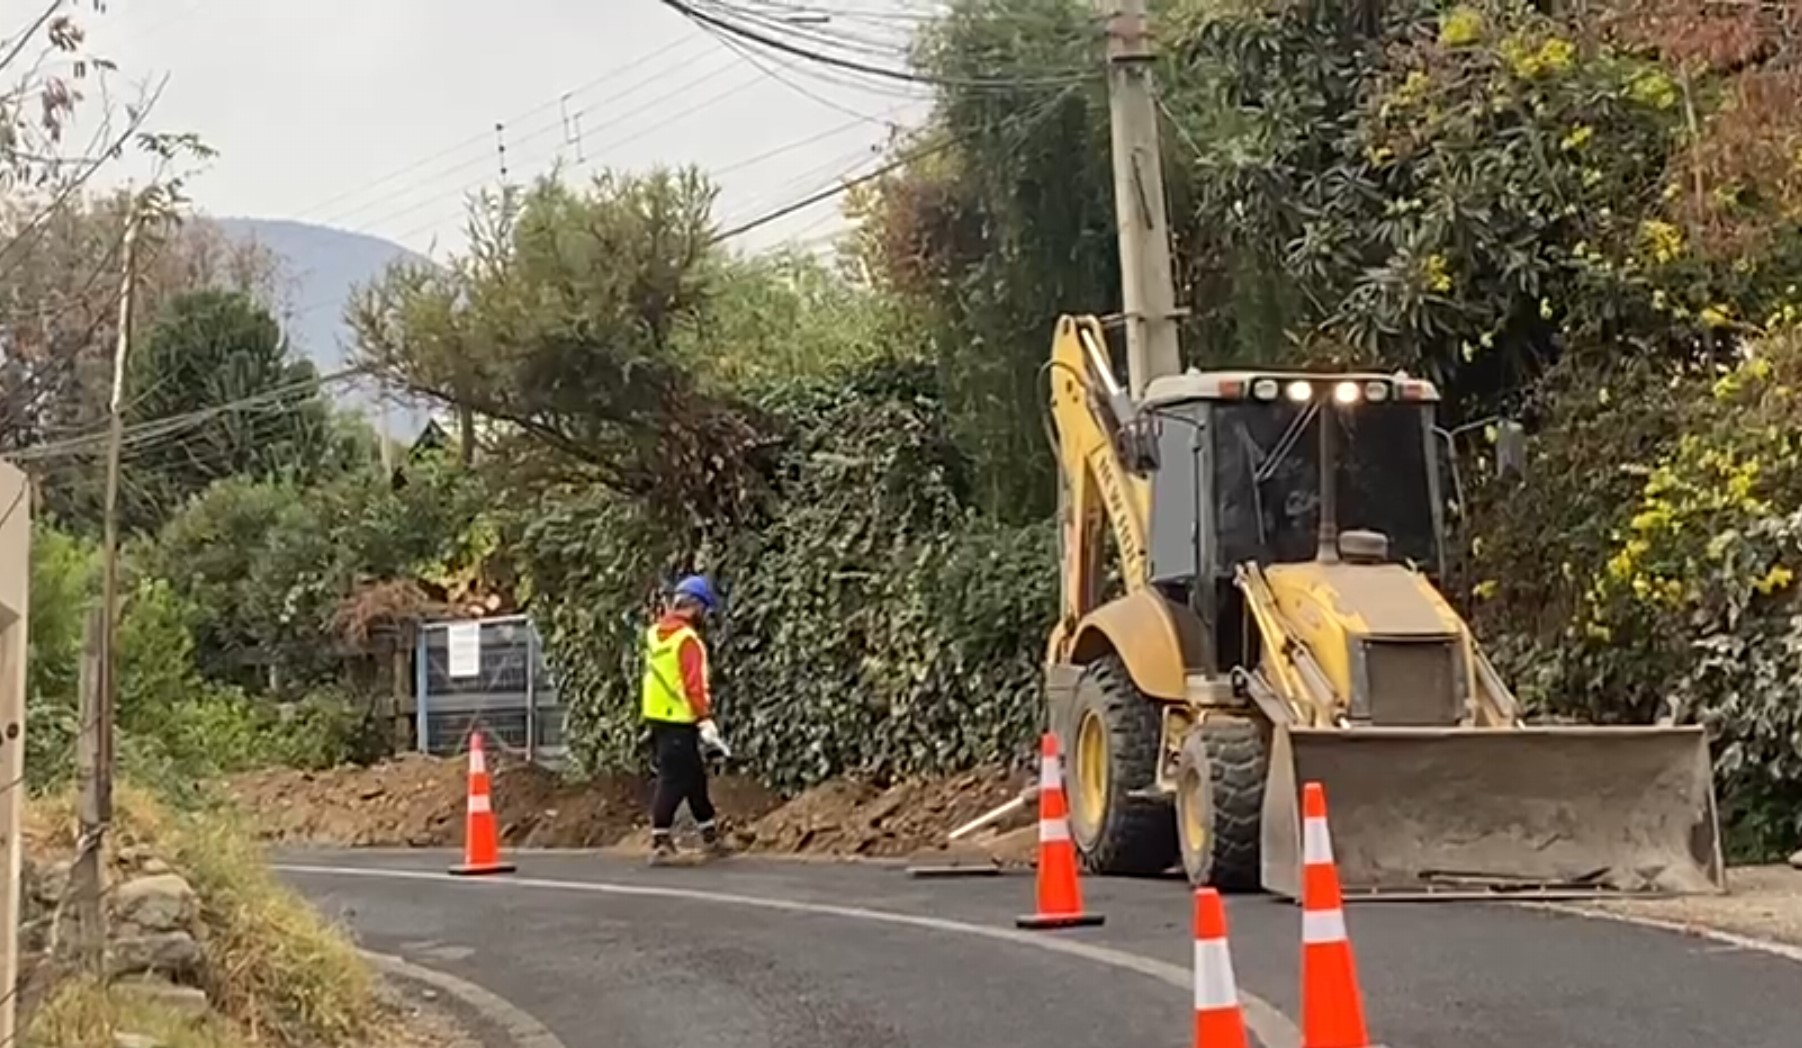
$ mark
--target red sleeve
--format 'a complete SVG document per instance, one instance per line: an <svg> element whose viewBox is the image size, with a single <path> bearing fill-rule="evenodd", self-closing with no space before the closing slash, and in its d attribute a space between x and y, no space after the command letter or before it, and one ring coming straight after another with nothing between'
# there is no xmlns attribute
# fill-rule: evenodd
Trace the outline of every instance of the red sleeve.
<svg viewBox="0 0 1802 1048"><path fill-rule="evenodd" d="M692 711L698 720L708 718L710 714L710 699L704 658L700 640L689 636L682 643L678 653L685 692Z"/></svg>

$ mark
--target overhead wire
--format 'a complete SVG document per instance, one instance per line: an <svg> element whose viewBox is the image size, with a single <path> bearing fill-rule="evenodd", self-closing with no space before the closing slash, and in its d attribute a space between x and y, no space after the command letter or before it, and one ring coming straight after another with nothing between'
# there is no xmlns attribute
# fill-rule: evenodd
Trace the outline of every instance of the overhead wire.
<svg viewBox="0 0 1802 1048"><path fill-rule="evenodd" d="M615 150L680 123L717 104L742 93L756 78L747 81L735 83L723 90L691 104L671 114L665 115L646 127L609 141L593 150L595 155ZM397 239L405 240L435 228L466 208L460 202L457 212L440 214L423 224L409 229L397 235ZM414 212L430 204L443 202L441 197L425 201L386 217L381 221L389 221L396 217ZM587 167L586 161L568 165L573 169ZM475 186L464 186L464 193Z"/></svg>
<svg viewBox="0 0 1802 1048"><path fill-rule="evenodd" d="M407 196L419 188L417 183L317 220L324 224L340 224L379 205ZM738 68L740 63L734 60L703 72L678 86L668 88L662 98L666 100L713 81ZM540 140L564 128L563 122L559 120L538 127L509 140L508 145L513 147ZM654 73L606 101L616 103L646 88L664 84L663 73ZM441 178L481 165L494 163L493 154L470 158L437 172L434 178ZM625 123L646 113L646 108L631 109L592 128L584 128L585 136ZM442 197L433 197L380 219L387 222L398 215L411 213ZM462 182L456 192L464 192L492 180L488 175ZM600 108L600 102L576 111L585 116ZM742 84L718 95L723 98L743 89Z"/></svg>
<svg viewBox="0 0 1802 1048"><path fill-rule="evenodd" d="M365 367L350 367L270 389L222 403L128 425L122 428L122 447L147 447L151 442L202 424L225 413L277 402L287 397L310 394L326 386L369 373ZM8 458L22 462L38 461L84 451L104 444L110 437L110 428L64 439L39 443L8 453Z"/></svg>
<svg viewBox="0 0 1802 1048"><path fill-rule="evenodd" d="M294 215L297 220L307 219L334 205L358 196L372 189L414 174L424 167L455 155L475 145L484 147L483 160L491 157L493 139L491 131L483 131L387 173L357 188L340 193ZM634 71L692 48L700 39L690 36L652 51L636 60L588 81L552 99L502 119L503 125L518 123L560 106L566 100L587 94ZM608 98L613 102L634 94L641 88L657 80L654 76Z"/></svg>
<svg viewBox="0 0 1802 1048"><path fill-rule="evenodd" d="M1002 131L1032 126L1055 109L1075 89L1073 84L1048 99L1034 110L1011 115L992 127L979 128L946 137L935 143L909 151L865 174L841 182L836 186L818 191L786 205L774 209L760 216L717 233L710 241L714 245L739 237L807 208L877 181L920 160L945 152L974 138L983 131Z"/></svg>
<svg viewBox="0 0 1802 1048"><path fill-rule="evenodd" d="M872 119L792 79L785 72L798 72L795 68L796 60L779 56L760 55L730 35L710 27L703 27L703 32L707 33L761 71L772 80L794 92L822 106L849 115ZM915 102L924 102L930 97L903 92L892 93ZM771 66L780 67L784 72L779 72Z"/></svg>
<svg viewBox="0 0 1802 1048"><path fill-rule="evenodd" d="M741 21L703 9L689 0L658 0L663 4L697 24L708 25L736 36L747 42L799 58L851 72L884 79L946 87L977 89L993 88L1006 89L1040 86L1061 86L1098 79L1101 74L1099 70L1072 71L1039 77L972 78L944 76L874 65L800 45L781 38L779 34L746 25Z"/></svg>

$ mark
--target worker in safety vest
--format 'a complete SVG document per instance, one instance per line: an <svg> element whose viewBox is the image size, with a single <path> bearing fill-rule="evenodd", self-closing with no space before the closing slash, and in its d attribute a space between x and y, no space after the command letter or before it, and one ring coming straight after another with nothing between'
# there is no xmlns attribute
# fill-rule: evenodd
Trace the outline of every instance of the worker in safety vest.
<svg viewBox="0 0 1802 1048"><path fill-rule="evenodd" d="M711 714L706 648L699 631L704 619L716 610L720 601L706 577L692 574L676 585L664 615L647 632L642 694L642 717L650 729L657 770L657 782L652 807L652 864L662 863L676 854L672 833L676 812L685 799L701 831L707 852L717 857L726 851L717 827L715 810L710 800L703 748L730 756Z"/></svg>

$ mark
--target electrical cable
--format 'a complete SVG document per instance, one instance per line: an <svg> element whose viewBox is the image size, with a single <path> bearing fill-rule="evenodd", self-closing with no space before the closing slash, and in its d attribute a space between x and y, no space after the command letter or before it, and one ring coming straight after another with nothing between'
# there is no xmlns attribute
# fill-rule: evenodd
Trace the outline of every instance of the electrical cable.
<svg viewBox="0 0 1802 1048"><path fill-rule="evenodd" d="M203 423L224 413L265 404L288 396L311 393L329 385L369 373L369 369L359 366L343 369L222 403L123 427L122 438L134 446L140 446L157 437L166 436ZM110 434L110 429L61 440L31 445L11 453L9 457L16 461L37 461L83 450L105 442Z"/></svg>
<svg viewBox="0 0 1802 1048"><path fill-rule="evenodd" d="M420 188L420 182L415 181L394 191L382 194L346 209L339 209L316 219L321 224L336 225L379 206L408 196ZM667 72L661 70L650 74L604 100L577 110L571 117L585 116L610 103L617 103L645 89L661 86ZM736 68L736 63L728 62L667 91L662 97L666 100L698 87ZM431 174L428 180L435 181L476 166L495 162L492 152L465 159ZM561 116L557 121L544 124L510 140L513 147L538 140L566 128ZM646 110L639 107L584 131L587 134L613 127L642 115ZM458 187L458 193L490 180L487 175L472 181L466 181Z"/></svg>
<svg viewBox="0 0 1802 1048"><path fill-rule="evenodd" d="M709 243L718 244L733 239L812 206L876 181L919 160L942 153L975 137L984 128L974 129L907 153L867 173L773 210L761 216L715 234ZM994 129L1003 129L1012 122L1028 127L1055 109L1056 105L1071 94L1073 87L1068 87L1047 101L1036 111L1007 118Z"/></svg>
<svg viewBox="0 0 1802 1048"><path fill-rule="evenodd" d="M344 192L305 209L295 215L295 220L304 220L336 204L372 189L412 174L422 167L453 155L473 145L488 146L492 141L492 132L484 131L388 173L358 188ZM502 124L511 124L528 119L557 106L567 99L582 95L660 59L691 48L698 38L688 37L678 42L669 44L621 67L561 94L555 99L504 118ZM632 94L651 80L646 80L610 97L611 102Z"/></svg>
<svg viewBox="0 0 1802 1048"><path fill-rule="evenodd" d="M658 0L696 24L709 25L749 42L796 57L849 71L887 79L945 87L979 89L991 88L1012 89L1037 86L1060 86L1097 79L1102 75L1100 70L1035 78L998 78L992 79L943 77L881 67L807 49L702 10L683 0Z"/></svg>

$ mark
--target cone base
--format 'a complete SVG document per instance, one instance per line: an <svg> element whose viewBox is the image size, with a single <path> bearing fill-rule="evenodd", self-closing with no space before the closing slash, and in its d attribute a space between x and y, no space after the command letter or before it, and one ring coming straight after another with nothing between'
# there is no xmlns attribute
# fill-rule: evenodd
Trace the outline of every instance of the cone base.
<svg viewBox="0 0 1802 1048"><path fill-rule="evenodd" d="M514 864L501 862L482 864L462 864L448 868L447 872L454 876L474 876L510 873L515 872L517 868Z"/></svg>
<svg viewBox="0 0 1802 1048"><path fill-rule="evenodd" d="M1104 915L1091 913L1076 913L1074 914L1042 914L1026 915L1016 918L1016 926L1024 929L1039 930L1102 926L1105 921Z"/></svg>

